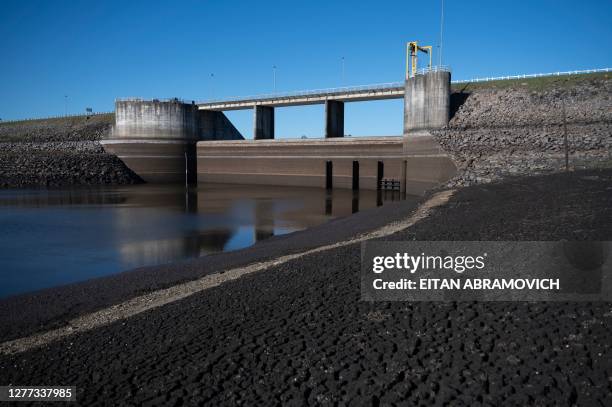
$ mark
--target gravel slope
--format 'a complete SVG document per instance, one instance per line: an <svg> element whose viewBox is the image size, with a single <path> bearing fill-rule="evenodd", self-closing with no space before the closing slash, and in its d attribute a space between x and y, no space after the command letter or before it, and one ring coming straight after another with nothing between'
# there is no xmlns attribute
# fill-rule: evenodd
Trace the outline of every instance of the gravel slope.
<svg viewBox="0 0 612 407"><path fill-rule="evenodd" d="M612 103L610 96L612 89L612 81L607 74L565 76L475 84L454 85L455 91L450 97L456 112L445 129L432 132L445 151L451 155L460 171L448 185L455 186L470 185L498 180L510 175L528 175L557 172L565 168L565 136L567 132L569 161L570 168L612 167Z"/></svg>
<svg viewBox="0 0 612 407"><path fill-rule="evenodd" d="M114 119L114 114L37 120L9 123L0 123L0 187L14 187L84 185L117 184L129 184L141 182L140 178L125 166L119 158L106 152L98 141L109 132Z"/></svg>

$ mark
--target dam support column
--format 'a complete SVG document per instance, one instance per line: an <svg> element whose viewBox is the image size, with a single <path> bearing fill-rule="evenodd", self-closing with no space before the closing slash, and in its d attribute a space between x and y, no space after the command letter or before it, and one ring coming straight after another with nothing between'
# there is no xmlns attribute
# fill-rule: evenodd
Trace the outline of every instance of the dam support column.
<svg viewBox="0 0 612 407"><path fill-rule="evenodd" d="M406 80L404 102L404 153L406 161L405 176L403 189L409 194L423 194L426 190L449 180L456 172L456 167L450 156L445 152L433 136L432 131L445 127L448 123L450 115L450 72L442 69L436 69L422 74L418 74Z"/></svg>
<svg viewBox="0 0 612 407"><path fill-rule="evenodd" d="M325 130L325 138L344 137L344 102L340 101L332 100L327 100L325 103L325 121L326 125Z"/></svg>
<svg viewBox="0 0 612 407"><path fill-rule="evenodd" d="M269 106L265 106L257 105L254 109L254 140L269 139L274 139L274 108Z"/></svg>

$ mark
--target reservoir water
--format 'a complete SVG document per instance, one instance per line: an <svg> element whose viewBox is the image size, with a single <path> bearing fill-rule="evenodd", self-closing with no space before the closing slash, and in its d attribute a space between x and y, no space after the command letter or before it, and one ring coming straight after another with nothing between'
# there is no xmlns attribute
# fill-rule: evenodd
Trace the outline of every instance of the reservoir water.
<svg viewBox="0 0 612 407"><path fill-rule="evenodd" d="M386 200L399 200L399 192L388 192L338 190L328 191L316 188L303 188L227 185L201 185L188 191L179 186L136 185L107 187L42 190L0 190L0 298L22 293L120 272L139 266L159 264L243 248L274 235L282 235L317 225L338 217L347 216L357 211L382 205Z"/></svg>

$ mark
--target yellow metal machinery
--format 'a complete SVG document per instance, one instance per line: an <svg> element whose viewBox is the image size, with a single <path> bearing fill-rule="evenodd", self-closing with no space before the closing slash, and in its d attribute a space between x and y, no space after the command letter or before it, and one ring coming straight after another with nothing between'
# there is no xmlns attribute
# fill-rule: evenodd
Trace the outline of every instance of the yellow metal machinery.
<svg viewBox="0 0 612 407"><path fill-rule="evenodd" d="M432 46L418 46L417 41L407 43L407 51L406 74L406 80L410 77L415 77L417 70L417 55L419 51L429 54L429 63L428 68L432 68Z"/></svg>

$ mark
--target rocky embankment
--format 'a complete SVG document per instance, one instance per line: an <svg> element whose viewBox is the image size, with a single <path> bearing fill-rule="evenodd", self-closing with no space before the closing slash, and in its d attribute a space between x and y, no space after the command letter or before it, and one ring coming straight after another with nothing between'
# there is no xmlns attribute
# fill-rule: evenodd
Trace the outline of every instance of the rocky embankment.
<svg viewBox="0 0 612 407"><path fill-rule="evenodd" d="M599 74L484 83L456 85L452 96L453 116L447 128L433 133L445 150L451 154L459 169L458 175L450 182L450 186L458 186L489 182L510 175L526 175L559 171L565 169L565 137L566 133L570 169L612 167L612 103L610 98L612 83L608 74Z"/></svg>
<svg viewBox="0 0 612 407"><path fill-rule="evenodd" d="M77 185L130 184L140 182L139 177L126 167L120 159L104 150L99 141L109 132L114 120L114 114L87 116L4 123L0 124L0 187L23 187Z"/></svg>

